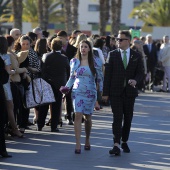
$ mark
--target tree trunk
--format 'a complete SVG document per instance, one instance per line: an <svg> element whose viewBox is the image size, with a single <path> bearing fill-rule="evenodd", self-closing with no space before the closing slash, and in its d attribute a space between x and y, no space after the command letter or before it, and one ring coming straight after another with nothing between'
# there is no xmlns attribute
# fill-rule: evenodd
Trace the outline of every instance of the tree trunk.
<svg viewBox="0 0 170 170"><path fill-rule="evenodd" d="M71 10L70 8L71 4L71 0L64 0L64 6L65 20L65 28L68 35L71 35L72 29L72 25Z"/></svg>
<svg viewBox="0 0 170 170"><path fill-rule="evenodd" d="M117 15L116 17L117 13L116 4L116 0L111 0L111 33L112 35L117 34L115 26L116 26L116 21Z"/></svg>
<svg viewBox="0 0 170 170"><path fill-rule="evenodd" d="M100 19L99 26L99 31L100 33L98 34L102 35L106 35L106 30L105 32L107 21L108 23L109 15L109 0L100 0L99 2L100 6L99 11L100 9L100 17L99 15Z"/></svg>
<svg viewBox="0 0 170 170"><path fill-rule="evenodd" d="M23 10L22 5L22 0L14 0L12 1L13 3L13 8L14 22L14 28L16 28L20 29L21 33L22 31L22 8Z"/></svg>
<svg viewBox="0 0 170 170"><path fill-rule="evenodd" d="M39 0L37 1L38 3L38 10L37 8L38 14L38 19L39 27L42 28L43 28L43 0Z"/></svg>
<svg viewBox="0 0 170 170"><path fill-rule="evenodd" d="M74 30L78 29L78 10L79 0L71 0L72 5L71 3L72 9L72 29Z"/></svg>
<svg viewBox="0 0 170 170"><path fill-rule="evenodd" d="M48 0L43 0L43 23L42 30L45 30L46 31L48 27L48 9L49 7Z"/></svg>
<svg viewBox="0 0 170 170"><path fill-rule="evenodd" d="M121 12L122 0L118 0L117 5L117 12L116 25L115 27L117 32L120 30L120 24Z"/></svg>

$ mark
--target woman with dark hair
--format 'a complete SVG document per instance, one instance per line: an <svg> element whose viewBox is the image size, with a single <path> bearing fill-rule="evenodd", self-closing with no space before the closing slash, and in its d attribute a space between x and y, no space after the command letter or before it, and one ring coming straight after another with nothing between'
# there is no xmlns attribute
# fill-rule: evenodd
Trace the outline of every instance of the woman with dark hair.
<svg viewBox="0 0 170 170"><path fill-rule="evenodd" d="M28 32L27 35L31 40L31 47L34 49L37 39L37 34L36 34L32 32Z"/></svg>
<svg viewBox="0 0 170 170"><path fill-rule="evenodd" d="M47 53L48 48L47 45L47 40L44 38L40 39L39 38L36 42L34 49L34 50L37 54L40 60L41 60L41 59L43 55L43 54Z"/></svg>
<svg viewBox="0 0 170 170"><path fill-rule="evenodd" d="M43 54L47 53L48 48L47 45L47 40L44 38L39 39L37 40L35 45L34 50L37 54L37 55L39 58L40 62L41 62ZM35 107L34 112L33 124L36 124L38 117L38 113L39 107ZM41 63L40 64L41 66Z"/></svg>
<svg viewBox="0 0 170 170"><path fill-rule="evenodd" d="M22 35L24 36L21 36L14 48L16 48L15 49L17 53L19 63L21 68L26 67L28 69L28 73L31 78L32 76L32 79L38 78L39 77L40 67L40 61L38 57L36 52L31 48L31 42L30 38L26 35ZM22 120L20 125L20 131L24 132L27 127L27 124L29 116L29 109L25 109L23 105L21 105L20 112L20 113L22 116ZM25 84L25 89L27 88L26 81ZM25 114L22 114L23 113Z"/></svg>
<svg viewBox="0 0 170 170"><path fill-rule="evenodd" d="M14 136L23 137L23 136L20 132L17 127L17 125L15 121L13 109L14 107L13 103L13 99L10 85L10 80L7 80L9 81L5 84L3 86L4 89L7 109L8 117L9 122L12 129L10 130L10 134ZM8 45L7 39L5 37L1 36L0 37L0 57L4 60L5 64L5 68L9 75L14 75L16 72L16 70L11 70L11 62L10 57L7 53Z"/></svg>
<svg viewBox="0 0 170 170"><path fill-rule="evenodd" d="M7 83L9 78L9 75L5 69L5 65L4 62L0 56L0 155L3 157L7 157L5 158L12 157L10 154L9 156L6 150L5 139L4 129L5 119L5 96L3 86L3 84Z"/></svg>
<svg viewBox="0 0 170 170"><path fill-rule="evenodd" d="M84 149L86 150L90 150L90 139L89 141L92 124L91 118L91 114L92 115L97 96L96 84L95 81L97 75L97 80L99 84L99 88L101 92L102 91L103 85L103 78L102 73L100 69L98 69L98 64L95 59L94 59L91 45L89 41L85 40L84 40L80 42L78 50L75 58L73 58L70 62L71 71L70 72L70 77L67 83L65 88L71 89L72 85L73 86L72 91L72 96L73 104L75 115L74 127L76 140L75 154L80 154L81 152L80 135L81 137L81 123L83 115L85 116L85 130L86 136ZM62 86L61 91L64 93L62 89L63 88Z"/></svg>

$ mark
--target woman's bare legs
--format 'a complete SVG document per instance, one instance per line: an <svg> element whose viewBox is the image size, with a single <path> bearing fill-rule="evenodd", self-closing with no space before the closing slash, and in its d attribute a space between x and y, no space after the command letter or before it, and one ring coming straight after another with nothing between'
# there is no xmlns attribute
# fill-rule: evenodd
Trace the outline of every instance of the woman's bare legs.
<svg viewBox="0 0 170 170"><path fill-rule="evenodd" d="M80 140L81 136L81 126L82 118L83 114L78 112L76 112L75 115L74 127L76 142L76 149L81 149L81 144Z"/></svg>
<svg viewBox="0 0 170 170"><path fill-rule="evenodd" d="M7 100L6 102L8 117L8 119L12 128L12 133L17 136L20 137L22 137L23 136L21 132L18 130L14 115L13 108L14 108L13 101L11 100Z"/></svg>
<svg viewBox="0 0 170 170"><path fill-rule="evenodd" d="M85 132L86 136L85 141L85 146L90 146L90 136L92 124L91 115L85 115L85 120L86 118L85 123Z"/></svg>
<svg viewBox="0 0 170 170"><path fill-rule="evenodd" d="M38 109L36 108L34 108L34 113L33 124L36 124L38 117Z"/></svg>

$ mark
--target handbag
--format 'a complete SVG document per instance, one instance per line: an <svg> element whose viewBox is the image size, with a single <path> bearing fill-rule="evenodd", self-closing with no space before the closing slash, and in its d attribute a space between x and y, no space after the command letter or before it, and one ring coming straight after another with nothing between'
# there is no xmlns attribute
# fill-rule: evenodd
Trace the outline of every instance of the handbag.
<svg viewBox="0 0 170 170"><path fill-rule="evenodd" d="M36 78L38 79L32 79L28 88L28 90L26 90L26 108L34 108L34 107L55 102L55 98L51 85L45 81L45 80L41 78Z"/></svg>

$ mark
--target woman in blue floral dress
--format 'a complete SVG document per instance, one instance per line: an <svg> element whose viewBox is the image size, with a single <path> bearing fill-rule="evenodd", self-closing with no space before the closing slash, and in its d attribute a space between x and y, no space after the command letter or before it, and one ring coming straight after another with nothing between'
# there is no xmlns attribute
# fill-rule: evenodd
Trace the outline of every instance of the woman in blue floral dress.
<svg viewBox="0 0 170 170"><path fill-rule="evenodd" d="M86 150L90 150L90 141L89 141L92 123L91 118L96 100L97 96L96 84L95 80L97 77L97 82L99 85L100 92L103 88L103 74L101 68L100 70L100 65L99 60L96 60L93 56L92 48L90 42L86 40L84 40L80 42L78 50L75 58L73 58L70 62L71 71L70 73L70 77L66 85L70 90L72 86L72 94L73 104L75 115L74 127L75 131L76 143L75 153L80 155L81 151L80 137L81 135L81 124L83 114L85 117L85 130L86 136L84 149Z"/></svg>

